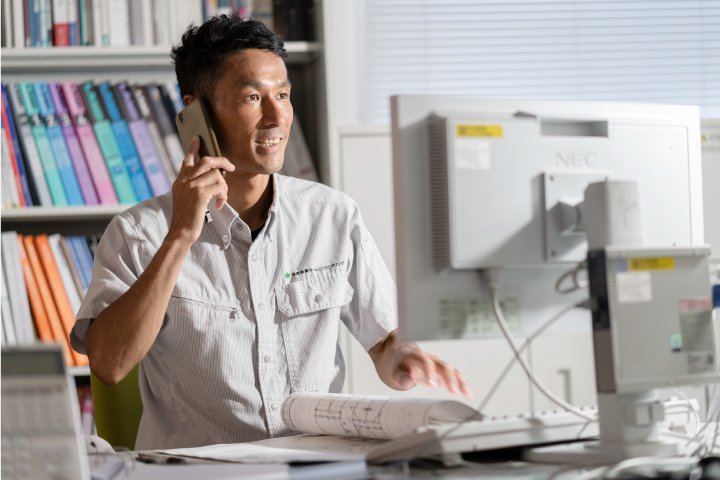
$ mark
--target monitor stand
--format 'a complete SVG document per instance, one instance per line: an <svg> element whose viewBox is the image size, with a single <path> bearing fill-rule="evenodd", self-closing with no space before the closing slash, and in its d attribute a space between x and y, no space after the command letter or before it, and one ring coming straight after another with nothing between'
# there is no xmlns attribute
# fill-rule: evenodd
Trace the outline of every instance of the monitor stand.
<svg viewBox="0 0 720 480"><path fill-rule="evenodd" d="M598 405L600 437L599 441L583 442L528 449L523 454L523 459L534 462L591 465L604 464L617 462L630 458L645 456L671 456L680 454L682 445L678 440L661 438L660 424L664 419L664 407L658 399L657 389L646 392L620 395L598 393Z"/></svg>

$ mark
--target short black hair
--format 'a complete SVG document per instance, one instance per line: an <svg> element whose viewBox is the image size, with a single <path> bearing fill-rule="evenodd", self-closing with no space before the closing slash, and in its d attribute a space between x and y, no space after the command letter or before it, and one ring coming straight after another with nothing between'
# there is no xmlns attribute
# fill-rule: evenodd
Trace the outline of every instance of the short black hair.
<svg viewBox="0 0 720 480"><path fill-rule="evenodd" d="M181 96L188 94L210 98L223 61L228 55L250 49L268 50L283 58L287 57L282 38L270 30L261 21L224 14L217 16L213 16L200 26L191 24L183 34L180 43L172 48L171 52Z"/></svg>

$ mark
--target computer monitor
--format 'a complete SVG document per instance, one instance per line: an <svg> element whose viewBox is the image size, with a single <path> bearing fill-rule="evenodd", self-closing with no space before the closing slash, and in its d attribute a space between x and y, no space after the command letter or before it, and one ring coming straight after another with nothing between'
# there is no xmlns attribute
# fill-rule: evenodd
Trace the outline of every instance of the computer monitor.
<svg viewBox="0 0 720 480"><path fill-rule="evenodd" d="M519 320L518 333L531 326L524 320L535 318L534 312L582 298L585 293L563 298L554 291L554 280L570 266L586 258L587 246L583 232L574 231L558 205L579 202L588 183L604 179L638 181L643 242L647 246L697 246L704 245L702 176L699 109L693 106L471 98L446 96L399 95L391 98L397 283L400 336L411 341L466 337L472 330L467 325L488 314L476 269L502 267L505 271L509 308Z"/></svg>
<svg viewBox="0 0 720 480"><path fill-rule="evenodd" d="M502 295L498 274L501 269L515 292L513 313L518 324L526 310L532 312L557 301L561 293L555 282L560 272L586 261L591 288L575 288L577 294L590 297L599 412L600 442L593 445L539 452L533 459L619 459L642 455L671 455L679 452L678 441L662 441L658 431L663 412L656 388L718 381L708 270L709 249L704 244L699 112L698 107L419 96L394 96L391 101L396 235L396 266L400 338L418 340L465 336L469 324L484 316L494 316L523 367L535 385L565 409L583 414L548 391L538 382L512 340L498 300Z"/></svg>

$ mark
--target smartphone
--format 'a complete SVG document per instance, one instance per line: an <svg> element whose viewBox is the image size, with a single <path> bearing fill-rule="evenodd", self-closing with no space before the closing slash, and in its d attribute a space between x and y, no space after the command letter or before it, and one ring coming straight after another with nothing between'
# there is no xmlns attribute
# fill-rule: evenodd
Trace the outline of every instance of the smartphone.
<svg viewBox="0 0 720 480"><path fill-rule="evenodd" d="M185 154L189 151L192 140L196 135L200 137L200 145L199 152L196 163L204 156L220 157L221 155L215 134L212 128L210 119L203 99L198 97L176 115L176 124L178 129ZM205 223L213 222L208 208L205 215ZM221 175L225 178L226 172L220 168Z"/></svg>
<svg viewBox="0 0 720 480"><path fill-rule="evenodd" d="M196 135L200 137L200 145L199 154L196 162L205 156L217 157L221 156L220 149L203 99L198 97L186 107L176 115L175 119L185 153L189 151L192 140ZM225 176L225 172L221 169L223 176Z"/></svg>

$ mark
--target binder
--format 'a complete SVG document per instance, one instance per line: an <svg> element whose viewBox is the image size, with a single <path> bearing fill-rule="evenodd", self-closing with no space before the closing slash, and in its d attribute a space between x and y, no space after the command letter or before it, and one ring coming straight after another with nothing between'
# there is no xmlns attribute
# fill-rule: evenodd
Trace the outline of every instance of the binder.
<svg viewBox="0 0 720 480"><path fill-rule="evenodd" d="M2 232L2 258L3 268L8 282L7 289L9 294L15 332L18 344L22 345L34 343L35 337L30 309L30 305L28 301L28 292L25 281L17 241L18 236L16 231Z"/></svg>
<svg viewBox="0 0 720 480"><path fill-rule="evenodd" d="M12 208L21 206L20 199L21 191L18 189L19 185L19 179L16 173L16 167L14 167L10 152L4 123L2 123L1 130L1 134L2 140L0 140L1 154L1 168L3 172L2 181L2 208Z"/></svg>
<svg viewBox="0 0 720 480"><path fill-rule="evenodd" d="M2 318L3 342L3 346L7 344L8 345L13 346L17 345L17 340L15 331L13 314L11 308L9 294L7 290L7 280L4 270L2 273L2 283L1 287L2 291L2 300L0 309Z"/></svg>
<svg viewBox="0 0 720 480"><path fill-rule="evenodd" d="M46 181L41 159L36 145L32 129L23 102L20 89L19 84L15 83L9 83L7 88L8 98L17 132L20 145L27 169L28 175L28 182L33 198L33 204L48 207L53 205L52 198Z"/></svg>
<svg viewBox="0 0 720 480"><path fill-rule="evenodd" d="M25 248L24 239L22 235L17 236L19 254L28 294L29 301L38 336L41 341L47 343L52 343L54 339L40 291L37 283Z"/></svg>
<svg viewBox="0 0 720 480"><path fill-rule="evenodd" d="M19 84L20 91L25 108L30 124L40 158L51 197L53 205L58 206L68 206L68 200L51 144L46 127L40 115L40 111L37 99L32 84L26 81Z"/></svg>
<svg viewBox="0 0 720 480"><path fill-rule="evenodd" d="M135 191L138 201L143 201L153 197L151 190L139 159L138 154L126 121L121 115L108 82L100 83L97 88L103 109L106 116L110 119L117 143L122 155Z"/></svg>
<svg viewBox="0 0 720 480"><path fill-rule="evenodd" d="M34 82L33 86L37 97L40 114L44 121L56 161L58 170L70 205L85 205L80 188L67 145L60 125L56 115L54 106L47 83L43 81Z"/></svg>
<svg viewBox="0 0 720 480"><path fill-rule="evenodd" d="M129 86L135 100L139 113L145 121L156 149L159 155L163 167L170 182L173 182L177 175L174 167L166 149L164 142L154 118L152 111L142 88L134 86Z"/></svg>
<svg viewBox="0 0 720 480"><path fill-rule="evenodd" d="M69 336L75 322L75 315L70 304L67 294L63 285L59 271L49 244L47 235L40 235L35 238L35 247L52 295L64 333L64 337L69 343ZM75 365L87 365L88 361L87 357L70 349L71 354Z"/></svg>
<svg viewBox="0 0 720 480"><path fill-rule="evenodd" d="M17 129L16 130L12 111L8 102L9 97L7 93L7 88L5 84L2 84L2 92L3 114L4 120L7 124L13 149L15 153L22 192L26 207L34 205L27 177L27 170L22 152L20 146Z"/></svg>
<svg viewBox="0 0 720 480"><path fill-rule="evenodd" d="M87 114L84 102L80 94L79 88L75 82L65 82L62 86L64 97L86 160L100 203L104 205L118 205L118 200L110 176L92 126Z"/></svg>
<svg viewBox="0 0 720 480"><path fill-rule="evenodd" d="M81 145L67 107L64 96L57 82L50 82L48 86L55 108L57 117L61 126L62 130L72 161L85 204L92 205L97 205L99 201Z"/></svg>
<svg viewBox="0 0 720 480"><path fill-rule="evenodd" d="M80 94L86 105L96 136L99 145L104 157L118 198L121 203L137 203L137 198L121 153L117 144L110 121L106 117L103 111L96 91L92 82L86 82L79 87Z"/></svg>
<svg viewBox="0 0 720 480"><path fill-rule="evenodd" d="M88 274L90 268L87 264L87 259L81 249L81 244L78 242L79 238L75 236L69 236L65 238L71 254L76 268L79 275L83 291L86 292L89 286L91 275Z"/></svg>
<svg viewBox="0 0 720 480"><path fill-rule="evenodd" d="M84 299L85 291L81 281L77 263L71 250L68 239L65 237L61 236L59 243L64 255L74 283L81 300Z"/></svg>
<svg viewBox="0 0 720 480"><path fill-rule="evenodd" d="M38 287L40 296L46 312L49 325L54 341L62 344L67 364L73 365L74 361L70 352L69 339L65 334L47 279L41 265L34 242L34 236L24 236L23 241L28 260Z"/></svg>
<svg viewBox="0 0 720 480"><path fill-rule="evenodd" d="M157 85L153 83L149 83L144 88L145 92L153 111L158 127L159 128L171 159L176 174L179 173L182 163L185 157L185 153L174 123L174 115L171 119L164 105L161 93Z"/></svg>
<svg viewBox="0 0 720 480"><path fill-rule="evenodd" d="M161 195L170 190L170 182L162 166L160 158L145 120L141 117L135 105L132 94L126 82L122 82L112 87L120 113L127 121L131 134L140 157L149 183L154 196Z"/></svg>

